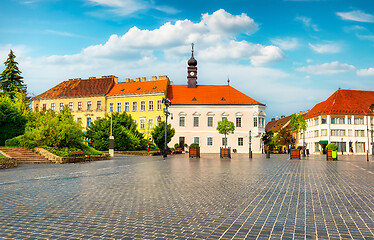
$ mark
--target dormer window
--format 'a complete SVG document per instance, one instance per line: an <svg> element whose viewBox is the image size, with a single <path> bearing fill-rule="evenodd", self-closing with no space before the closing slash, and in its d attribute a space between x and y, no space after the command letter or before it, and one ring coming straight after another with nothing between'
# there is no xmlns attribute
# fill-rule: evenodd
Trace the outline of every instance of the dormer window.
<svg viewBox="0 0 374 240"><path fill-rule="evenodd" d="M372 111L370 112L374 112L374 104L370 104L372 105L368 108Z"/></svg>
<svg viewBox="0 0 374 240"><path fill-rule="evenodd" d="M195 97L191 100L193 101L197 101Z"/></svg>
<svg viewBox="0 0 374 240"><path fill-rule="evenodd" d="M221 100L222 101L226 101L226 100L223 96Z"/></svg>

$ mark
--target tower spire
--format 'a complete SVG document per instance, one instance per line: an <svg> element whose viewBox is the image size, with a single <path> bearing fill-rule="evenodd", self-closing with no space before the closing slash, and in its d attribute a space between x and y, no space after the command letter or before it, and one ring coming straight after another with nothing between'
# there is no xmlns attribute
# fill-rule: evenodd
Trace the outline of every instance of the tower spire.
<svg viewBox="0 0 374 240"><path fill-rule="evenodd" d="M194 43L192 43L191 46L191 57L188 61L188 66L187 70L188 74L187 78L188 80L188 87L191 88L196 88L197 82L197 62L195 58L194 57Z"/></svg>

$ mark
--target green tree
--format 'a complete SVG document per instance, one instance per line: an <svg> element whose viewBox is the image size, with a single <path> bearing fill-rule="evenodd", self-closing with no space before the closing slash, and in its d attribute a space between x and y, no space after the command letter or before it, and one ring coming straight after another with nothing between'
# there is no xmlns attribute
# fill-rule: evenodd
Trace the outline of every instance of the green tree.
<svg viewBox="0 0 374 240"><path fill-rule="evenodd" d="M272 131L267 131L263 137L262 138L263 141L266 146L267 146L268 150L272 151L277 148L278 142L276 138L276 137Z"/></svg>
<svg viewBox="0 0 374 240"><path fill-rule="evenodd" d="M302 130L305 131L307 128L307 124L303 116L298 114L293 114L290 118L290 123L289 123L291 127L291 131L298 133Z"/></svg>
<svg viewBox="0 0 374 240"><path fill-rule="evenodd" d="M158 126L154 127L153 131L151 132L152 138L157 147L161 150L161 153L163 153L165 144L165 122L163 121L158 124ZM167 143L169 143L174 135L175 133L175 129L171 127L171 124L168 124L167 127Z"/></svg>
<svg viewBox="0 0 374 240"><path fill-rule="evenodd" d="M0 76L0 87L3 93L9 94L10 98L13 100L17 91L21 91L20 90L25 92L25 86L23 81L23 77L21 76L21 72L18 67L18 63L15 60L16 56L14 54L12 50L11 49L7 59L4 63L6 67L5 69Z"/></svg>
<svg viewBox="0 0 374 240"><path fill-rule="evenodd" d="M289 145L293 146L295 144L295 140L292 135L292 133L291 131L284 128L283 128L278 132L277 136L277 140L280 145L284 145L289 146Z"/></svg>
<svg viewBox="0 0 374 240"><path fill-rule="evenodd" d="M138 131L136 124L130 115L124 112L125 113L112 113L112 121L114 141L114 149L122 151L145 150L147 147L147 140L143 138L143 134ZM87 138L91 141L91 145L96 149L101 150L109 150L109 138L110 134L111 118L109 114L105 118L97 120L90 125L87 129L85 136Z"/></svg>
<svg viewBox="0 0 374 240"><path fill-rule="evenodd" d="M26 118L17 107L11 100L8 96L2 96L0 99L0 146L4 145L6 140L23 134L24 132L27 119Z"/></svg>
<svg viewBox="0 0 374 240"><path fill-rule="evenodd" d="M226 136L230 134L233 134L235 130L235 126L234 123L230 121L226 118L223 120L218 122L218 125L216 129L220 134L224 134L225 138L225 147L226 149L227 142L227 138Z"/></svg>

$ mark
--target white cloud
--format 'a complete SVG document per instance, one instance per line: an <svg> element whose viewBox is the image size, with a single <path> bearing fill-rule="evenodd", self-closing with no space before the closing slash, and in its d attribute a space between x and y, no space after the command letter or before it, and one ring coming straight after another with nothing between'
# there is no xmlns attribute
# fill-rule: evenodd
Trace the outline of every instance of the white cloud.
<svg viewBox="0 0 374 240"><path fill-rule="evenodd" d="M284 50L292 50L297 49L300 45L299 40L296 38L283 38L285 39L278 38L274 38L276 39L272 39L271 42L279 47Z"/></svg>
<svg viewBox="0 0 374 240"><path fill-rule="evenodd" d="M96 6L101 6L107 9L111 13L115 14L119 16L124 16L140 11L144 10L155 9L166 13L173 14L177 13L179 11L169 6L156 6L153 1L141 0L85 0L92 4ZM97 13L93 15L98 15L98 13Z"/></svg>
<svg viewBox="0 0 374 240"><path fill-rule="evenodd" d="M372 41L374 41L374 35L368 35L356 34L356 36L360 39Z"/></svg>
<svg viewBox="0 0 374 240"><path fill-rule="evenodd" d="M319 29L317 25L312 23L312 22L311 18L310 18L303 16L299 16L295 18L296 21L300 21L301 22L308 28L310 28L315 31L319 31Z"/></svg>
<svg viewBox="0 0 374 240"><path fill-rule="evenodd" d="M305 72L309 74L318 75L328 75L342 73L357 70L354 66L346 64L342 64L337 61L334 62L321 64L322 65L310 65L305 67L297 68L296 70L298 71Z"/></svg>
<svg viewBox="0 0 374 240"><path fill-rule="evenodd" d="M374 68L369 68L367 69L358 69L356 72L357 75L360 76L374 76Z"/></svg>
<svg viewBox="0 0 374 240"><path fill-rule="evenodd" d="M313 51L314 51L321 54L332 53L339 53L341 50L341 44L332 42L328 42L330 43L321 44L317 44L313 45L314 44L309 43L309 45Z"/></svg>
<svg viewBox="0 0 374 240"><path fill-rule="evenodd" d="M362 11L358 10L353 10L355 11L347 12L337 12L336 14L344 20L356 21L361 22L367 22L374 23L374 15L368 14Z"/></svg>

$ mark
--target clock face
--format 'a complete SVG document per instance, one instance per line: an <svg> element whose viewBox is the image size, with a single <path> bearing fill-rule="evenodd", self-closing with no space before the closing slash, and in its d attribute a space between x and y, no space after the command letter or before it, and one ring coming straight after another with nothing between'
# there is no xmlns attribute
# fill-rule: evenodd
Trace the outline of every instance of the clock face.
<svg viewBox="0 0 374 240"><path fill-rule="evenodd" d="M190 75L193 76L196 74L194 72L190 72Z"/></svg>

